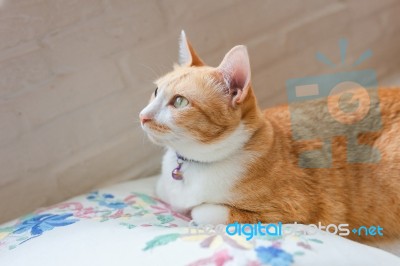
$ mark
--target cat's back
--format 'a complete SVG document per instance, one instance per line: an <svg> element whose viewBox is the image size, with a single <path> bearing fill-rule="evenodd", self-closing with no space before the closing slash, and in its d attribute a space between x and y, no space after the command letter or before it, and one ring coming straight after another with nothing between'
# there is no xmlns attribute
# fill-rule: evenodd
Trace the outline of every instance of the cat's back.
<svg viewBox="0 0 400 266"><path fill-rule="evenodd" d="M277 106L264 110L264 118L272 124L275 134L280 134L280 141L287 153L288 159L291 155L296 165L300 165L304 168L324 168L328 169L332 167L353 169L354 163L378 163L382 166L385 162L400 171L400 133L400 88L381 88L377 90L368 90L359 89L342 98L335 96Z"/></svg>
<svg viewBox="0 0 400 266"><path fill-rule="evenodd" d="M381 114L383 118L388 119L394 119L398 121L400 118L400 87L390 87L388 88L383 88L378 90L381 106L381 110L382 110Z"/></svg>
<svg viewBox="0 0 400 266"><path fill-rule="evenodd" d="M355 131L359 130L361 132L370 130L375 132L392 127L400 123L400 87L389 87L367 91L362 89L354 91L352 97L344 100L349 102L355 109L360 105L364 105L364 116L362 112L357 113L355 110L340 110L341 106L340 101L335 109L335 103L331 97L319 98L319 99L279 105L274 107L268 108L263 111L265 119L271 122L284 133L293 137L294 140L311 139L314 134L317 137L323 134L327 135L332 134L341 135L349 131Z"/></svg>

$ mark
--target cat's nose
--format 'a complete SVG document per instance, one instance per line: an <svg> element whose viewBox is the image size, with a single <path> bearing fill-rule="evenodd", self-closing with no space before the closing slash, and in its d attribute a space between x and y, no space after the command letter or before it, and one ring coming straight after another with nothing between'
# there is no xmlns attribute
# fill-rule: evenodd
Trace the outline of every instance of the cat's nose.
<svg viewBox="0 0 400 266"><path fill-rule="evenodd" d="M141 114L139 115L140 119L140 120L143 126L146 122L148 122L152 120L153 119L148 116L143 114Z"/></svg>

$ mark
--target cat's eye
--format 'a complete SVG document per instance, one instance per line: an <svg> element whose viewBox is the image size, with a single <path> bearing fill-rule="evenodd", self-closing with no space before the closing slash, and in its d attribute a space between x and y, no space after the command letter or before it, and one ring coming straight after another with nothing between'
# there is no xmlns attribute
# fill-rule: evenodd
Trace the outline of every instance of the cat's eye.
<svg viewBox="0 0 400 266"><path fill-rule="evenodd" d="M181 108L187 106L189 103L187 99L185 97L181 96L177 96L174 101L173 104L174 107L177 108Z"/></svg>
<svg viewBox="0 0 400 266"><path fill-rule="evenodd" d="M157 87L154 92L154 96L157 97L158 89L158 87Z"/></svg>

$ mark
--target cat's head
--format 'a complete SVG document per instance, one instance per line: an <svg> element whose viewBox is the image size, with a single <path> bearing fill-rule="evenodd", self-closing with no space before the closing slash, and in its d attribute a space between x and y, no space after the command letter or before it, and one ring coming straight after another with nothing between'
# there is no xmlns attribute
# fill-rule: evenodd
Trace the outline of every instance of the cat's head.
<svg viewBox="0 0 400 266"><path fill-rule="evenodd" d="M242 45L235 47L228 52L218 67L206 66L196 53L182 31L180 42L179 59L180 66L175 66L173 71L160 78L155 82L156 88L152 95L149 103L140 113L141 124L143 129L154 143L170 147L183 156L197 161L213 161L224 158L241 146L248 140L251 133L251 124L257 114L257 108L255 98L251 88L249 59L246 47Z"/></svg>

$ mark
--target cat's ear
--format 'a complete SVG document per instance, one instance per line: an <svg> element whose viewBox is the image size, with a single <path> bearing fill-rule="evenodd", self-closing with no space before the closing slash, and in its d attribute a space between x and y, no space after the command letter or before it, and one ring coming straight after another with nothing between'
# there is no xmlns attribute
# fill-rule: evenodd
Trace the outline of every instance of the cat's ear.
<svg viewBox="0 0 400 266"><path fill-rule="evenodd" d="M249 58L246 46L238 45L231 49L225 56L223 60L217 69L222 73L225 82L229 90L229 93L232 97L232 103L234 106L243 102L247 95L248 91L250 87L251 74Z"/></svg>
<svg viewBox="0 0 400 266"><path fill-rule="evenodd" d="M205 65L203 61L198 56L188 40L187 40L185 32L182 29L179 44L179 64L183 66L201 66Z"/></svg>

